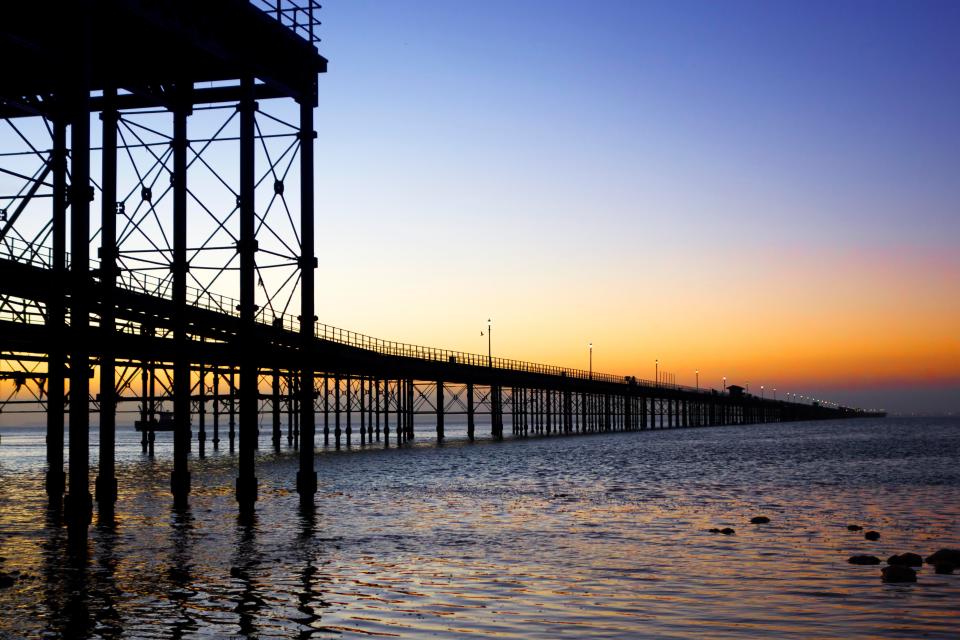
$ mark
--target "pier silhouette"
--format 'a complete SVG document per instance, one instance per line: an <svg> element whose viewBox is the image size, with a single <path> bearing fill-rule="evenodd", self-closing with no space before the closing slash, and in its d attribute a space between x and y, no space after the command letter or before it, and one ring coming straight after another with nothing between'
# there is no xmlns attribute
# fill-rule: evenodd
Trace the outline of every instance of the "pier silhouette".
<svg viewBox="0 0 960 640"><path fill-rule="evenodd" d="M877 414L849 407L783 400L614 375L383 340L319 323L315 292L317 228L314 201L314 110L327 61L318 53L319 4L313 0L226 0L150 2L143 0L78 0L53 7L24 1L4 4L0 37L8 61L0 85L0 117L8 127L10 148L0 150L0 362L13 391L5 407L40 407L47 417L47 492L53 509L62 509L71 537L85 538L95 499L99 512L111 513L118 493L114 462L118 410L133 407L147 452L157 430L172 430L174 446L170 487L175 504L187 504L191 487L190 448L227 447L237 453L236 497L241 513L253 510L258 496L255 460L260 415L269 415L273 448L296 447L300 466L294 483L304 505L312 505L316 490L315 444L402 444L414 438L414 415L435 415L436 439L444 440L446 416L465 415L469 439L476 437L477 415L488 415L492 437L503 438L507 422L514 437L861 417ZM90 494L89 432L92 413L99 414L100 445L94 495ZM69 459L63 454L69 424Z"/></svg>

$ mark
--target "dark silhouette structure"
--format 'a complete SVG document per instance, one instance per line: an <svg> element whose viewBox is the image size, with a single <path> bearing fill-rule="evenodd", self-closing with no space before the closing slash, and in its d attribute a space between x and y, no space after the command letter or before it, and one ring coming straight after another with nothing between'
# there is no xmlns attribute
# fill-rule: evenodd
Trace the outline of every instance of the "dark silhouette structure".
<svg viewBox="0 0 960 640"><path fill-rule="evenodd" d="M314 468L317 418L322 416L324 443L351 444L358 418L360 444L410 440L415 414L435 414L437 438L443 439L445 415L465 413L471 440L477 414L489 414L493 437L503 437L506 411L515 436L869 416L855 409L780 402L582 371L384 341L316 323L314 296L313 112L317 99L317 78L327 67L316 48L319 5L313 0L76 0L54 6L16 1L0 7L0 42L6 63L0 84L0 116L12 148L0 151L0 375L16 385L6 409L40 405L47 416L47 491L53 508L63 508L72 537L85 538L94 500L88 491L90 413L99 414L100 446L95 495L99 513L111 513L118 492L113 463L117 413L134 406L145 452L152 450L155 431L172 430L174 443L171 489L175 503L186 503L191 488L189 456L194 440L202 457L209 436L217 449L223 433L237 456L236 496L241 510L252 510L258 493L254 459L261 411L270 411L273 447L280 450L285 424L287 444L300 450L296 487L305 505L312 505L317 486ZM69 417L69 479L64 475L64 429ZM99 377L99 393L91 396L92 378Z"/></svg>

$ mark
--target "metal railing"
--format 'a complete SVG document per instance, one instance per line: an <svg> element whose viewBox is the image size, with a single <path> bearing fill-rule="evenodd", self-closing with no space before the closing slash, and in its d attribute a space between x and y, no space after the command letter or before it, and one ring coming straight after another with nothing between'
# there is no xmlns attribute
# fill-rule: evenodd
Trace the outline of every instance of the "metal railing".
<svg viewBox="0 0 960 640"><path fill-rule="evenodd" d="M251 0L251 4L277 20L280 24L289 29L297 35L312 44L316 44L320 39L317 33L321 24L318 16L321 6L316 0Z"/></svg>
<svg viewBox="0 0 960 640"><path fill-rule="evenodd" d="M531 362L386 340L321 323L315 323L315 336L320 339L369 351L383 355L404 357L427 361L458 364L537 374L561 376L573 379L625 384L632 383L647 387L655 387L711 394L714 390L673 384L658 384L649 380ZM121 270L117 278L117 286L125 290L169 300L172 299L172 277L163 278L143 273ZM187 286L187 302L189 306L239 318L239 303L238 299ZM32 248L26 243L9 237L0 244L0 256L48 269L52 265L50 249L44 247ZM299 331L299 318L291 314L274 312L263 306L256 311L256 322L294 332ZM91 259L91 271L99 279L99 264ZM69 266L69 255L66 261Z"/></svg>

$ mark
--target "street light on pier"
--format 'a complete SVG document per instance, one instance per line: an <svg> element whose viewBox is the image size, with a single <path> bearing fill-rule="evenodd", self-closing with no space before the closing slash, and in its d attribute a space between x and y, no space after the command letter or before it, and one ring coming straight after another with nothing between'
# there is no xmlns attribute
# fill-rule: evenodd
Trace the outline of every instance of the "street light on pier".
<svg viewBox="0 0 960 640"><path fill-rule="evenodd" d="M695 372L696 378L696 390L699 391L699 372L698 368Z"/></svg>
<svg viewBox="0 0 960 640"><path fill-rule="evenodd" d="M655 386L659 386L659 360L655 358Z"/></svg>
<svg viewBox="0 0 960 640"><path fill-rule="evenodd" d="M725 375L723 378L723 388L724 392L726 391L727 387L727 379Z"/></svg>
<svg viewBox="0 0 960 640"><path fill-rule="evenodd" d="M761 399L764 399L764 385L761 385L760 390L761 388Z"/></svg>
<svg viewBox="0 0 960 640"><path fill-rule="evenodd" d="M589 379L592 380L592 348L593 346L591 341L588 346L589 348Z"/></svg>
<svg viewBox="0 0 960 640"><path fill-rule="evenodd" d="M776 395L777 389L775 388L773 388L773 400L776 401Z"/></svg>
<svg viewBox="0 0 960 640"><path fill-rule="evenodd" d="M488 317L488 329L487 333L488 341L488 366L492 368L492 320Z"/></svg>

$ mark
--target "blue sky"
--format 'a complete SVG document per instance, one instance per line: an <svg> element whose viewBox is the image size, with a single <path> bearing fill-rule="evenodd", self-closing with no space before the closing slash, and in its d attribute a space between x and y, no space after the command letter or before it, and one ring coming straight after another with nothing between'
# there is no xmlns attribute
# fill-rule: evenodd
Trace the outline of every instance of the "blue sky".
<svg viewBox="0 0 960 640"><path fill-rule="evenodd" d="M319 313L322 321L400 340L482 351L476 333L488 314L498 318L502 355L580 366L587 340L597 343L597 368L642 374L655 356L671 363L683 383L698 366L716 377L772 378L851 402L882 397L904 410L960 410L960 344L951 326L960 326L960 179L960 82L960 2L628 2L612 1L373 2L332 0L324 5L321 52L330 59L329 73L321 79L318 124Z"/></svg>

